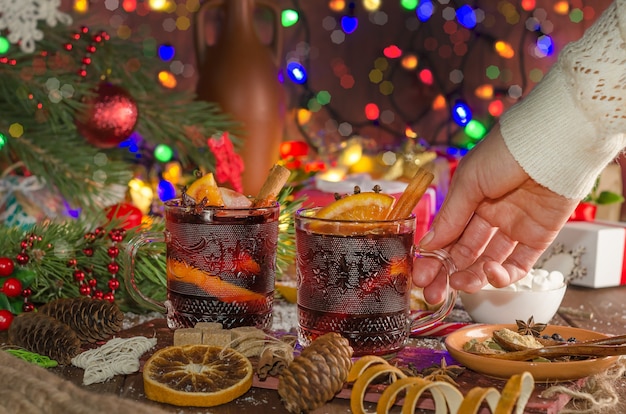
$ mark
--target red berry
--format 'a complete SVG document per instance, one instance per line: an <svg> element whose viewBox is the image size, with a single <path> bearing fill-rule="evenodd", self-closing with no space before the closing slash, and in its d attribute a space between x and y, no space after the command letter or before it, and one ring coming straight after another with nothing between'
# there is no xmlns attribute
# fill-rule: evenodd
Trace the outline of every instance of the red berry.
<svg viewBox="0 0 626 414"><path fill-rule="evenodd" d="M13 273L15 265L12 259L7 257L0 257L0 276L7 277L11 275Z"/></svg>
<svg viewBox="0 0 626 414"><path fill-rule="evenodd" d="M21 281L18 279L13 277L9 277L11 278L6 279L4 283L2 288L2 292L8 297L16 297L21 295L23 289Z"/></svg>
<svg viewBox="0 0 626 414"><path fill-rule="evenodd" d="M0 311L0 331L4 331L8 330L14 318L14 316L10 311L3 309L1 310Z"/></svg>

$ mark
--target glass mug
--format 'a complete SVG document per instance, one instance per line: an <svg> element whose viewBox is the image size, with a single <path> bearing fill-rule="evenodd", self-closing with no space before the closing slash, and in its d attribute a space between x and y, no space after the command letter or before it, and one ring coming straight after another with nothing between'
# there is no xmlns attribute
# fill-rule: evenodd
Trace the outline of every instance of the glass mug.
<svg viewBox="0 0 626 414"><path fill-rule="evenodd" d="M166 314L167 324L172 329L194 326L198 322L219 322L227 329L240 326L253 326L265 330L271 329L276 267L276 258L280 209L278 203L270 207L250 208L235 208L205 207L197 213L193 207L182 206L179 199L165 202L165 232L142 232L129 241L126 250L125 282L131 297L143 306ZM135 280L135 257L139 247L152 242L166 242L167 300L163 303L144 295L137 287Z"/></svg>
<svg viewBox="0 0 626 414"><path fill-rule="evenodd" d="M305 346L317 337L331 331L338 332L348 339L357 356L372 354L379 355L393 353L403 348L410 334L418 334L430 328L445 318L453 308L456 300L456 291L449 288L445 300L438 310L430 314L412 313L410 308L411 296L413 261L418 256L435 258L441 261L448 276L457 270L448 253L442 250L424 251L414 244L416 221L414 214L404 219L365 222L346 221L322 219L313 217L319 208L300 209L295 216L298 334L300 343Z"/></svg>

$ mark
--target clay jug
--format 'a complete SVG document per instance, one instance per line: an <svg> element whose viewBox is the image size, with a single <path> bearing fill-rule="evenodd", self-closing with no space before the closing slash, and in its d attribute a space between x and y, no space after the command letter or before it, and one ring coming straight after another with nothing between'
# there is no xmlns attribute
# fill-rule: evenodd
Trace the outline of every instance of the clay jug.
<svg viewBox="0 0 626 414"><path fill-rule="evenodd" d="M280 12L274 4L258 0L212 0L202 5L196 16L196 50L199 72L199 80L197 84L197 94L199 99L219 104L223 111L242 124L243 131L237 134L244 142L239 152L244 160L244 170L242 176L243 192L247 195L256 195L261 187L271 168L279 158L279 147L282 140L285 120L285 90L279 79L278 65L282 50L282 33L280 29ZM271 43L264 44L256 31L254 20L255 7L266 7L274 14L273 35ZM208 45L205 36L205 15L208 10L221 7L224 14L214 44Z"/></svg>

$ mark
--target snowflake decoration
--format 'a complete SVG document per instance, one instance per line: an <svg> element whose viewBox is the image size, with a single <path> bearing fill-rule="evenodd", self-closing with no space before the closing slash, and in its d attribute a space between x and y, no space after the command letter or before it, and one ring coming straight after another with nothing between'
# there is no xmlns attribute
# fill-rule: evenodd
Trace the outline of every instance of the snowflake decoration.
<svg viewBox="0 0 626 414"><path fill-rule="evenodd" d="M31 53L35 51L35 42L43 39L43 32L37 28L40 21L44 21L48 26L53 27L59 22L69 26L72 22L71 16L58 10L61 4L61 0L0 0L0 31L8 31L7 39L13 44L19 44L21 50L26 53Z"/></svg>

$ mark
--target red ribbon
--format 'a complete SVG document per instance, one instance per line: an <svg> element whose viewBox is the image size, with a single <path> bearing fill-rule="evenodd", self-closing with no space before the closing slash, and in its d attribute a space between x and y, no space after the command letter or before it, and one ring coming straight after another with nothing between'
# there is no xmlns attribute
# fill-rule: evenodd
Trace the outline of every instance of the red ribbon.
<svg viewBox="0 0 626 414"><path fill-rule="evenodd" d="M597 209L597 205L592 203L585 202L581 202L570 216L569 221L585 221L590 222L595 220L596 213Z"/></svg>

